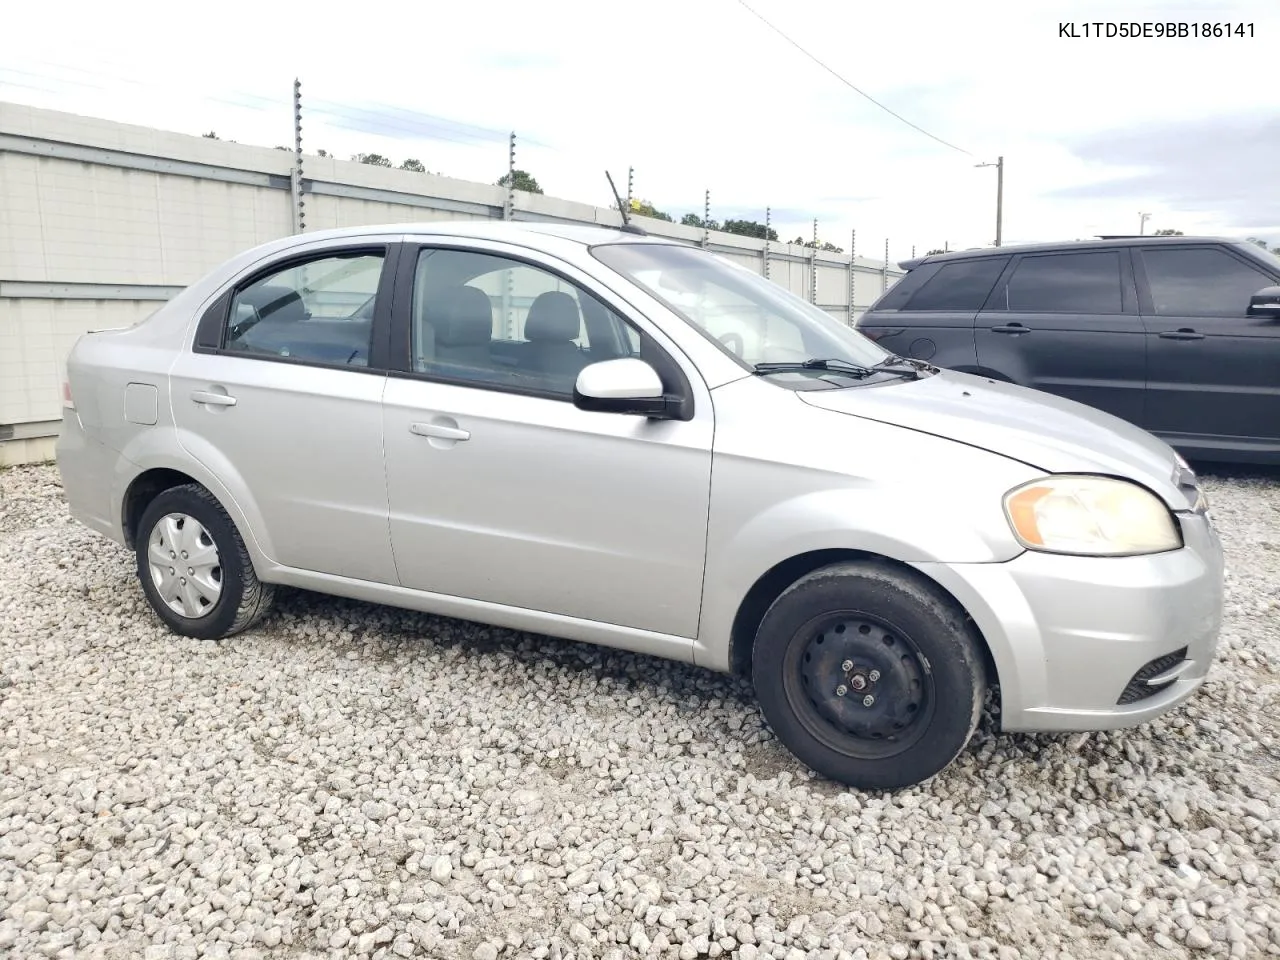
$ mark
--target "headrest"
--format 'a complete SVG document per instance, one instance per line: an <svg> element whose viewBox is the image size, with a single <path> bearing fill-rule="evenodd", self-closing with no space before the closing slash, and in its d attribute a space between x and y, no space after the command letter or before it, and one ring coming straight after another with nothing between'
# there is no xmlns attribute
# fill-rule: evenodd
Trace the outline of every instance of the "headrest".
<svg viewBox="0 0 1280 960"><path fill-rule="evenodd" d="M576 300L569 294L558 291L548 291L539 295L532 303L525 322L524 335L527 341L561 341L572 340L578 337L581 329L581 320Z"/></svg>
<svg viewBox="0 0 1280 960"><path fill-rule="evenodd" d="M457 346L487 344L492 338L492 326L493 320L492 305L487 295L477 288L466 286L460 286L445 289L428 300L425 313L427 322L434 328L436 345Z"/></svg>
<svg viewBox="0 0 1280 960"><path fill-rule="evenodd" d="M305 307L299 293L292 287L280 285L261 284L252 286L242 291L237 297L237 303L252 305L264 321L279 322L302 320L307 318Z"/></svg>

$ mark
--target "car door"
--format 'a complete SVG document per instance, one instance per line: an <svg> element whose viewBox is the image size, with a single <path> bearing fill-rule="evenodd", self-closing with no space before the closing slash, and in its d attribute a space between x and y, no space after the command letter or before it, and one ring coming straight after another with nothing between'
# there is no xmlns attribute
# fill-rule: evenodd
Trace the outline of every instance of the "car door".
<svg viewBox="0 0 1280 960"><path fill-rule="evenodd" d="M399 578L404 587L683 638L696 637L701 596L711 468L712 416L709 396L692 367L682 368L656 328L637 325L608 303L606 292L568 264L492 242L406 248L397 291L393 346L399 369L388 381L383 410L391 536ZM668 388L694 398L692 420L663 420L580 410L571 401L577 372L590 361L635 355L654 364ZM682 640L654 652L688 657L693 644Z"/></svg>
<svg viewBox="0 0 1280 960"><path fill-rule="evenodd" d="M1014 258L995 287L974 324L976 350L981 366L1002 373L1020 384L1078 401L1139 424L1142 420L1147 368L1145 332L1137 307L1128 252L1119 248L1091 248L1078 250L1023 254Z"/></svg>
<svg viewBox="0 0 1280 960"><path fill-rule="evenodd" d="M181 355L170 371L171 402L179 440L188 453L212 472L241 504L266 555L279 564L310 571L394 584L396 580L387 534L387 500L382 458L382 395L386 377L375 331L388 325L397 246L389 242L330 247L290 257L259 268L219 298L200 319L192 350Z"/></svg>
<svg viewBox="0 0 1280 960"><path fill-rule="evenodd" d="M1220 446L1275 447L1280 441L1280 322L1266 315L1252 316L1248 311L1251 295L1280 280L1226 245L1175 245L1142 247L1139 252L1140 290L1149 355L1148 428L1179 445L1200 448L1205 454Z"/></svg>

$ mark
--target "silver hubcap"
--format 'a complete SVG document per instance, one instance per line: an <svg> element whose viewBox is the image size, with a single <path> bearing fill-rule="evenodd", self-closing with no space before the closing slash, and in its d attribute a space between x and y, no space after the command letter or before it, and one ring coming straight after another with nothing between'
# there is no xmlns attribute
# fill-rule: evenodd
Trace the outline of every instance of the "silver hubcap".
<svg viewBox="0 0 1280 960"><path fill-rule="evenodd" d="M199 521L185 514L173 513L162 517L151 530L148 546L148 561L152 581L162 599L174 613L190 619L198 619L212 610L221 594L223 583L219 554L213 539Z"/></svg>

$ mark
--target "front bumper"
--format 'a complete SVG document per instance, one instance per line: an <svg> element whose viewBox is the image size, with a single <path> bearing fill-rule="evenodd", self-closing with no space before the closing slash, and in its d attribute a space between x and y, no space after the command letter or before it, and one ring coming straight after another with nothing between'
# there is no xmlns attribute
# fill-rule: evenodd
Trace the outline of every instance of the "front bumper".
<svg viewBox="0 0 1280 960"><path fill-rule="evenodd" d="M1004 564L917 564L918 568L948 589L967 609L992 649L1001 688L1001 726L1009 731L1080 731L1133 727L1167 711L1191 696L1206 679L1218 644L1223 602L1223 560L1220 540L1205 514L1179 513L1185 545L1181 550L1143 557L1085 558L1027 552Z"/></svg>

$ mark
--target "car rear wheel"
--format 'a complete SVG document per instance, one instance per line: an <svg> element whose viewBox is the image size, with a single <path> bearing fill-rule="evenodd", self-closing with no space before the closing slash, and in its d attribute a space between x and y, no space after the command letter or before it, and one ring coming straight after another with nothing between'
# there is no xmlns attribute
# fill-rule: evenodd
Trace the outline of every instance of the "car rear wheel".
<svg viewBox="0 0 1280 960"><path fill-rule="evenodd" d="M784 746L818 774L856 788L891 790L923 782L947 767L966 746L978 722L985 693L985 679L977 642L962 613L932 585L880 561L859 561L830 566L811 573L785 590L769 608L760 626L753 651L753 676L763 716Z"/></svg>
<svg viewBox="0 0 1280 960"><path fill-rule="evenodd" d="M170 629L178 634L205 639L218 639L238 633L253 625L267 612L274 598L274 586L259 582L241 537L223 507L203 486L189 484L161 491L144 511L134 540L138 575L149 604Z"/></svg>

